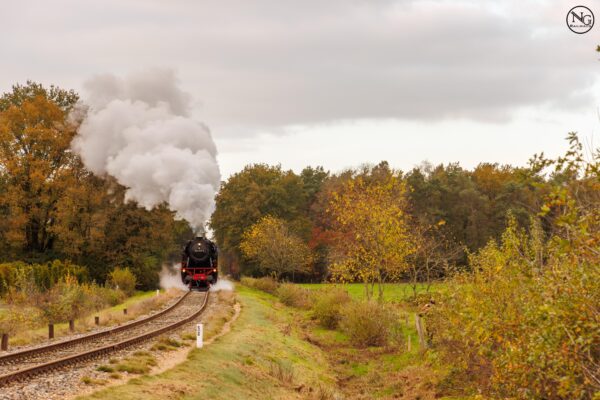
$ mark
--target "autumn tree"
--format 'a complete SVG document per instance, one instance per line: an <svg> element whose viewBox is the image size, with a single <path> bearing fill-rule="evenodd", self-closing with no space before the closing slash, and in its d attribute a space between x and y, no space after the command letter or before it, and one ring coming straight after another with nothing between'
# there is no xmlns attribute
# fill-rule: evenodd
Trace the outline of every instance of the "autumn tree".
<svg viewBox="0 0 600 400"><path fill-rule="evenodd" d="M464 169L458 164L439 165L435 166L425 163L406 174L406 178L409 188L408 195L410 199L412 216L431 225L442 219L446 222L444 231L456 241L463 244L472 252L482 248L491 239L499 239L506 226L506 216L510 211L521 224L527 224L531 215L535 214L539 208L545 188L544 179L529 168L517 168L505 165L482 163L472 170ZM466 256L460 261L466 265Z"/></svg>
<svg viewBox="0 0 600 400"><path fill-rule="evenodd" d="M0 217L0 260L5 261L21 260L42 264L55 259L74 261L88 270L90 278L100 282L105 280L109 271L118 266L129 268L136 276L139 287L149 289L157 286L157 273L163 261L179 251L182 236L190 233L187 223L175 222L173 213L163 205L150 211L140 208L134 203L125 203L124 194L126 189L112 178L95 176L83 166L80 158L70 150L70 145L83 114L74 111L78 98L76 93L52 86L48 88L29 81L26 85L15 85L11 92L0 95Z"/></svg>
<svg viewBox="0 0 600 400"><path fill-rule="evenodd" d="M244 233L242 242L240 247L245 257L255 260L263 271L274 275L278 280L283 275L292 275L292 280L295 273L300 272L305 272L312 261L312 255L308 246L296 235L290 231L285 221L281 219L270 216L265 216Z"/></svg>
<svg viewBox="0 0 600 400"><path fill-rule="evenodd" d="M351 281L358 280L364 283L367 298L372 298L374 285L378 284L379 298L383 297L384 283L398 278L407 267L407 256L414 252L408 229L408 223L406 191L406 184L399 176L389 170L378 170L376 175L359 176L345 183L339 192L334 192L329 207L329 211L333 218L336 231L340 233L335 242L332 254L332 274L334 278L343 281Z"/></svg>
<svg viewBox="0 0 600 400"><path fill-rule="evenodd" d="M406 273L408 277L413 291L413 296L417 296L417 290L420 283L425 284L425 289L428 293L435 278L439 279L445 276L449 271L451 267L456 265L463 257L464 251L464 246L457 243L451 238L445 229L445 220L440 220L435 223L431 224L421 220L417 220L413 219L411 223L411 238L413 242L414 253L410 256Z"/></svg>
<svg viewBox="0 0 600 400"><path fill-rule="evenodd" d="M5 215L4 235L6 240L15 247L20 247L29 252L45 252L53 248L56 237L52 230L57 220L57 207L68 189L77 185L75 172L82 167L70 149L70 143L76 132L76 127L68 118L69 112L79 98L74 92L62 90L55 87L48 89L29 81L25 86L15 85L11 93L4 94L0 99L0 167L4 183L4 192L0 198Z"/></svg>
<svg viewBox="0 0 600 400"><path fill-rule="evenodd" d="M265 216L269 215L285 220L292 231L304 238L308 238L311 228L311 222L308 215L309 203L309 196L319 189L323 171L318 169L307 171L302 178L292 171L283 171L280 166L270 166L263 164L248 165L241 171L231 176L228 181L224 183L216 197L216 208L211 218L210 225L214 231L216 240L221 250L220 259L220 264L234 274L239 274L240 270L245 273L256 273L256 266L241 257L240 245L245 231Z"/></svg>

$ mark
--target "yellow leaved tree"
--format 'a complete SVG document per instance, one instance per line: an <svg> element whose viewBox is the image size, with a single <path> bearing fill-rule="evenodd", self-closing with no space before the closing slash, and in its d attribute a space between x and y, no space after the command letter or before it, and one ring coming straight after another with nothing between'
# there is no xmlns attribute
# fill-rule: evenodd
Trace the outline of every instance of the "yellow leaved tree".
<svg viewBox="0 0 600 400"><path fill-rule="evenodd" d="M375 179L359 176L346 182L338 192L333 192L328 211L332 217L338 235L331 253L332 263L331 272L334 279L344 282L360 281L364 283L367 298L372 298L375 284L378 285L379 298L383 297L384 283L397 279L407 268L407 257L414 252L414 242L410 239L408 225L406 190L406 182L391 172Z"/></svg>
<svg viewBox="0 0 600 400"><path fill-rule="evenodd" d="M306 272L313 259L312 254L309 248L301 239L290 231L285 221L268 215L264 217L252 226L244 233L240 247L244 256L258 263L261 269L268 273L273 274L278 279L284 274L293 274L296 272Z"/></svg>

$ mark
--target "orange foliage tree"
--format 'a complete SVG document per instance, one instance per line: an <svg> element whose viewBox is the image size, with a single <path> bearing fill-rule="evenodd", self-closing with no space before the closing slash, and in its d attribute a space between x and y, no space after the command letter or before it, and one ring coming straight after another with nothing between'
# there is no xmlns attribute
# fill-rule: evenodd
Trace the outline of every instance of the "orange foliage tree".
<svg viewBox="0 0 600 400"><path fill-rule="evenodd" d="M3 207L7 210L4 231L5 237L8 242L29 251L43 252L52 249L56 236L51 232L56 222L57 205L64 198L68 188L76 186L75 172L81 167L77 157L70 151L70 143L76 132L76 125L68 121L68 114L78 99L75 93L61 90L53 87L48 91L37 84L30 83L26 86L15 86L12 93L4 94L0 100L0 164L5 180L4 194L0 199Z"/></svg>

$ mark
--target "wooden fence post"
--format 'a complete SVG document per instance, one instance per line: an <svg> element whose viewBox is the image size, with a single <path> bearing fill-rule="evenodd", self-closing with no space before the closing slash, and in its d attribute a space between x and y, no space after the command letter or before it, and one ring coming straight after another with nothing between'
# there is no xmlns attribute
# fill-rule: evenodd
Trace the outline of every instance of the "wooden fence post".
<svg viewBox="0 0 600 400"><path fill-rule="evenodd" d="M100 321L100 317L99 316L95 316L94 318L95 322L95 325L99 325Z"/></svg>
<svg viewBox="0 0 600 400"><path fill-rule="evenodd" d="M428 347L423 326L422 324L422 320L418 313L416 314L415 315L415 323L419 339L419 344L422 349L426 349Z"/></svg>
<svg viewBox="0 0 600 400"><path fill-rule="evenodd" d="M9 337L7 333L3 333L2 336L1 340L1 344L0 349L3 351L7 351L8 349L8 339Z"/></svg>
<svg viewBox="0 0 600 400"><path fill-rule="evenodd" d="M48 326L48 335L49 339L53 339L54 337L54 324L50 323Z"/></svg>
<svg viewBox="0 0 600 400"><path fill-rule="evenodd" d="M127 315L127 308L124 308L123 310L123 314L126 315Z"/></svg>
<svg viewBox="0 0 600 400"><path fill-rule="evenodd" d="M69 330L72 332L74 332L75 328L74 327L74 320L70 319L72 320L69 320Z"/></svg>

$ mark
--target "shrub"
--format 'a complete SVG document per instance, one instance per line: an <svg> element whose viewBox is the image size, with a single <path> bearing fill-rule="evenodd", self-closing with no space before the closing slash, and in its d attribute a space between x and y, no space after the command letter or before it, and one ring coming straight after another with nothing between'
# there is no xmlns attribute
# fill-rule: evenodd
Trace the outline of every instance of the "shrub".
<svg viewBox="0 0 600 400"><path fill-rule="evenodd" d="M95 284L81 284L73 277L66 276L66 278L47 291L38 295L35 301L36 304L42 312L46 320L50 322L61 322L80 317L90 312L98 310L108 306L113 306L120 303L125 299L125 295L122 291L99 286ZM31 303L35 302L32 298Z"/></svg>
<svg viewBox="0 0 600 400"><path fill-rule="evenodd" d="M10 335L26 330L35 326L40 318L40 314L39 310L33 307L25 307L21 306L17 307L14 306L0 311L0 333L6 333Z"/></svg>
<svg viewBox="0 0 600 400"><path fill-rule="evenodd" d="M85 301L86 297L83 288L75 278L67 276L65 279L57 284L41 296L40 308L45 316L46 320L53 323L66 321L70 319L74 319L81 315L85 311Z"/></svg>
<svg viewBox="0 0 600 400"><path fill-rule="evenodd" d="M6 295L9 291L26 293L32 290L44 291L49 289L67 276L72 276L76 278L78 282L85 282L88 278L86 268L66 262L55 260L55 261L42 264L28 264L20 261L0 264L0 295Z"/></svg>
<svg viewBox="0 0 600 400"><path fill-rule="evenodd" d="M82 309L83 313L99 310L108 306L114 306L123 302L126 297L122 291L106 287L99 286L94 284L82 284L81 288L84 294Z"/></svg>
<svg viewBox="0 0 600 400"><path fill-rule="evenodd" d="M339 324L341 330L348 335L351 343L357 347L378 346L383 346L388 344L388 340L393 330L393 325L397 323L396 315L393 309L387 305L373 301L353 301L348 303L341 308L341 318Z"/></svg>
<svg viewBox="0 0 600 400"><path fill-rule="evenodd" d="M123 291L114 289L107 287L93 286L94 290L100 301L103 305L112 306L118 305L124 301L126 297ZM97 307L98 310L101 307Z"/></svg>
<svg viewBox="0 0 600 400"><path fill-rule="evenodd" d="M282 303L289 306L299 308L307 309L311 307L312 303L312 294L309 289L302 288L296 284L286 283L279 286L277 290L276 294Z"/></svg>
<svg viewBox="0 0 600 400"><path fill-rule="evenodd" d="M351 299L346 290L339 288L333 288L328 290L320 290L314 295L314 299L312 307L312 317L317 320L321 326L331 329L336 329L341 318L341 307L351 301Z"/></svg>
<svg viewBox="0 0 600 400"><path fill-rule="evenodd" d="M275 295L280 284L274 279L270 277L254 278L246 277L242 277L241 283L247 286L270 293Z"/></svg>
<svg viewBox="0 0 600 400"><path fill-rule="evenodd" d="M256 279L255 286L258 289L267 292L267 293L276 294L279 284L276 280L271 277L264 277Z"/></svg>
<svg viewBox="0 0 600 400"><path fill-rule="evenodd" d="M472 272L459 275L448 283L448 290L427 316L434 344L453 369L445 384L482 392L496 398L577 399L591 399L600 388L600 345L600 277L599 258L562 241L543 259L537 259L539 244L535 237L527 235L511 219L499 245L492 241L469 259ZM585 240L589 240L590 226L585 225ZM570 234L576 239L577 230L572 230Z"/></svg>
<svg viewBox="0 0 600 400"><path fill-rule="evenodd" d="M241 276L240 283L243 285L254 288L256 279L255 278L247 277L243 276L242 278Z"/></svg>
<svg viewBox="0 0 600 400"><path fill-rule="evenodd" d="M129 268L122 268L116 267L109 275L109 285L117 289L121 290L128 295L133 295L135 291L136 281L135 275L131 272Z"/></svg>

